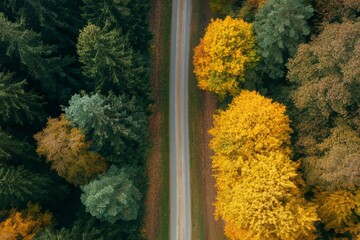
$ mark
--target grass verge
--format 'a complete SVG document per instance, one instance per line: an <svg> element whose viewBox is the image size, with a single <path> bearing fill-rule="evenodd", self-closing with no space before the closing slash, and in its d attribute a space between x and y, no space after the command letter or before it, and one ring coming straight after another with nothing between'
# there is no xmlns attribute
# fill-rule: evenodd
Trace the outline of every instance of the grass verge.
<svg viewBox="0 0 360 240"><path fill-rule="evenodd" d="M163 17L163 26L161 30L161 38L160 45L163 46L163 52L161 60L161 66L162 66L159 80L161 88L160 95L161 112L164 117L163 126L163 130L161 136L163 137L162 142L161 150L162 168L162 173L160 216L159 239L162 240L169 240L170 210L170 186L169 182L170 167L169 165L170 161L169 131L169 91L170 61L171 27L171 8L172 10L171 0L164 0L163 3L165 5L165 9Z"/></svg>
<svg viewBox="0 0 360 240"><path fill-rule="evenodd" d="M202 176L201 172L200 153L199 148L201 141L201 133L199 127L199 119L201 119L203 100L201 93L197 86L197 81L193 72L192 55L194 47L199 44L199 41L203 34L207 22L203 7L203 0L192 0L191 36L190 43L190 67L188 88L189 98L189 133L190 155L190 175L191 181L192 223L192 239L205 239L205 231L203 219L202 205L203 203L201 194L202 190L201 188L202 182L201 180Z"/></svg>

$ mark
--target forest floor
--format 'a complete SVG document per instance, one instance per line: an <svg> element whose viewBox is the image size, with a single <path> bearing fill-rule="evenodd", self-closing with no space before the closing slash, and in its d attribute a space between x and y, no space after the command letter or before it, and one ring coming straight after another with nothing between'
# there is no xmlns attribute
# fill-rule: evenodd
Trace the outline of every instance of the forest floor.
<svg viewBox="0 0 360 240"><path fill-rule="evenodd" d="M146 197L146 210L144 222L144 238L151 240L169 240L169 197L169 145L168 141L169 135L169 80L170 58L171 5L171 0L151 0L151 8L149 16L150 30L153 34L153 40L151 46L151 62L152 72L151 81L154 103L152 107L153 114L149 118L149 139L150 147L147 166L148 190Z"/></svg>
<svg viewBox="0 0 360 240"><path fill-rule="evenodd" d="M197 88L197 81L193 73L192 57L193 53L193 48L198 45L211 18L211 15L208 0L192 0L192 28L190 60L189 87L189 128L190 142L191 194L193 207L192 210L192 216L193 228L192 239L217 240L221 240L225 239L223 232L224 224L222 220L216 221L214 218L214 204L216 195L215 184L215 180L212 175L211 162L211 155L213 154L208 145L211 138L207 131L213 127L212 116L216 110L216 100L214 96Z"/></svg>

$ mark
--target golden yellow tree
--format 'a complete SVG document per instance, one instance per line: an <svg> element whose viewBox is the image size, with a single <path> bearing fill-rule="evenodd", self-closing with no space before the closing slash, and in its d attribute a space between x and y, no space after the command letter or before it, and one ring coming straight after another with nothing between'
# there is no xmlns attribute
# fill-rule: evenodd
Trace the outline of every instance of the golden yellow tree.
<svg viewBox="0 0 360 240"><path fill-rule="evenodd" d="M220 19L212 20L206 30L205 34L200 43L194 50L193 62L194 66L194 72L197 78L199 88L205 90L218 94L220 98L224 98L227 94L236 95L239 93L240 83L245 81L245 69L253 66L259 59L256 52L255 39L252 28L252 24L246 22L240 19L235 19L228 16L223 20Z"/></svg>
<svg viewBox="0 0 360 240"><path fill-rule="evenodd" d="M65 117L63 114L58 118L49 118L46 127L40 132L33 136L38 143L37 152L40 156L46 156L47 161L51 163L51 167L57 172L59 176L64 177L69 182L75 185L84 184L88 183L92 177L104 172L107 168L107 164L104 158L99 154L89 150L90 143L85 141L85 136L76 128L72 128L69 121Z"/></svg>
<svg viewBox="0 0 360 240"><path fill-rule="evenodd" d="M48 226L52 221L52 214L48 212L42 213L39 205L35 204L28 203L28 208L21 212L19 212L15 209L11 209L8 213L8 217L2 222L0 222L0 239L5 240L19 240L17 239L26 240L32 240L35 235L38 231L44 227Z"/></svg>
<svg viewBox="0 0 360 240"><path fill-rule="evenodd" d="M341 233L349 231L357 235L360 231L359 219L360 219L360 190L353 192L345 190L338 190L333 192L318 192L316 195L316 201L319 206L318 210L318 214L324 224L327 230L334 229L336 233Z"/></svg>
<svg viewBox="0 0 360 240"><path fill-rule="evenodd" d="M266 98L255 92L242 91L238 97L234 98L228 109L214 116L214 128L209 132L214 136L209 145L215 153L212 164L216 181L217 197L215 204L216 209L215 216L220 217L226 222L225 234L231 239L266 240L273 240L280 239L289 240L302 239L310 236L314 228L313 223L318 219L315 206L306 202L298 186L301 181L301 177L297 173L298 164L291 161L290 157L291 153L289 146L291 129L289 126L290 120L285 114L285 107Z"/></svg>

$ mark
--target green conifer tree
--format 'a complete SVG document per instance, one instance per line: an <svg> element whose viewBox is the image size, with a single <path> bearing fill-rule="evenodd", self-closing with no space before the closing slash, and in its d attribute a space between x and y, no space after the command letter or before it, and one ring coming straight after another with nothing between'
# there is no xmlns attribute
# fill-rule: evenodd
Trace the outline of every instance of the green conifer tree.
<svg viewBox="0 0 360 240"><path fill-rule="evenodd" d="M81 187L82 191L81 200L86 207L86 211L98 219L113 223L121 219L127 221L136 219L138 214L139 206L139 202L141 195L139 191L131 179L128 169L123 168L119 169L116 167L112 166L106 173L101 175L96 179L92 181L88 184Z"/></svg>
<svg viewBox="0 0 360 240"><path fill-rule="evenodd" d="M89 23L82 31L81 30L77 47L80 58L80 62L84 64L83 70L83 74L91 80L95 89L106 95L111 90L117 94L125 92L131 95L136 95L142 97L145 101L149 96L149 82L148 84L149 69L143 65L143 59L141 55L133 50L128 43L128 39L121 34L120 31L116 30L107 31Z"/></svg>
<svg viewBox="0 0 360 240"><path fill-rule="evenodd" d="M39 33L26 29L23 22L12 22L7 19L3 13L0 13L0 42L6 54L11 59L6 59L16 64L20 64L21 68L25 67L25 73L27 77L40 81L43 92L51 99L58 99L62 100L68 98L72 87L76 89L80 86L75 79L64 71L64 68L73 62L73 59L69 57L63 57L53 56L53 52L57 49L53 46L44 44Z"/></svg>
<svg viewBox="0 0 360 240"><path fill-rule="evenodd" d="M30 201L37 201L46 199L48 194L47 190L52 182L48 177L43 175L37 174L25 169L24 167L7 167L4 165L0 164L0 208L9 207L16 207L20 205L26 203Z"/></svg>
<svg viewBox="0 0 360 240"><path fill-rule="evenodd" d="M306 4L301 0L267 0L264 6L260 8L255 17L254 28L260 48L259 52L263 58L265 66L264 67L269 76L274 79L282 78L284 75L285 65L287 61L287 58L292 57L296 52L297 46L304 41L306 36L309 35L310 31L307 21L313 14L313 10L311 6Z"/></svg>
<svg viewBox="0 0 360 240"><path fill-rule="evenodd" d="M136 159L142 158L142 152L144 152L147 124L146 115L143 109L135 97L130 98L125 95L116 96L112 93L107 97L97 94L91 96L87 95L80 96L79 94L75 94L69 102L69 107L64 108L67 119L69 119L73 126L79 128L89 139L93 140L93 144L97 150L101 152L104 156L116 155L118 157L107 159L110 161L123 161L127 159L136 164Z"/></svg>

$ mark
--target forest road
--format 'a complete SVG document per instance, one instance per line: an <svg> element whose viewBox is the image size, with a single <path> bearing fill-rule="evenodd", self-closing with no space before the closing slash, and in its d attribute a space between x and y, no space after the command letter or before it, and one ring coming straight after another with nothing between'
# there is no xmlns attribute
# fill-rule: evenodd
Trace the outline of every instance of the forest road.
<svg viewBox="0 0 360 240"><path fill-rule="evenodd" d="M190 192L189 143L188 114L188 87L190 39L191 5L191 0L172 0L171 41L170 84L170 177L170 240L191 240L191 203Z"/></svg>

